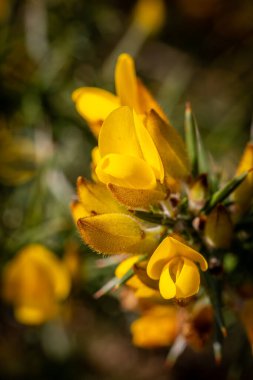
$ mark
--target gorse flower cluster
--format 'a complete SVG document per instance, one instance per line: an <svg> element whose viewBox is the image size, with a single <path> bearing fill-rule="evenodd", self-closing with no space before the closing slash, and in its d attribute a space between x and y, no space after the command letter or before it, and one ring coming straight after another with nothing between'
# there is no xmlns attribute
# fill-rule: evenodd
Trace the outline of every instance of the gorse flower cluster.
<svg viewBox="0 0 253 380"><path fill-rule="evenodd" d="M221 182L219 173L212 172L189 104L187 104L185 114L185 142L169 121L166 115L136 74L133 58L123 53L118 59L115 71L115 82L116 94L97 88L87 87L79 88L72 94L77 110L89 125L99 142L92 152L92 181L79 177L77 183L78 199L72 202L72 213L82 238L95 251L108 255L120 255L114 278L96 293L97 297L124 284L134 296L143 316L132 325L133 340L137 345L156 346L170 344L177 334L176 309L171 300L183 305L208 298L213 306L215 326L224 336L225 330L222 312L220 282L224 269L231 273L231 256L239 262L238 256L252 246L252 234L246 222L251 219L250 207L253 196L253 145L249 142L234 177L225 184ZM245 224L241 225L243 215Z"/></svg>

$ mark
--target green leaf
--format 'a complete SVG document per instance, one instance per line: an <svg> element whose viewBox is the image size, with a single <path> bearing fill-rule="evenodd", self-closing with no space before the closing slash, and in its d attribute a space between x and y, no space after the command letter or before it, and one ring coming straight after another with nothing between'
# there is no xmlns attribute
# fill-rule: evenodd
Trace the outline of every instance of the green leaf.
<svg viewBox="0 0 253 380"><path fill-rule="evenodd" d="M196 120L192 112L191 106L189 102L186 104L185 115L185 130L186 144L192 168L192 172L193 176L196 176L205 173L209 173L210 169L209 168L208 160L206 154L202 141Z"/></svg>
<svg viewBox="0 0 253 380"><path fill-rule="evenodd" d="M219 203L222 203L245 179L248 173L249 172L245 172L240 175L236 177L235 177L230 181L221 189L214 193L208 201L204 208L201 210L207 214L211 212L214 207Z"/></svg>
<svg viewBox="0 0 253 380"><path fill-rule="evenodd" d="M148 222L160 225L163 225L174 226L175 222L176 221L168 217L162 213L151 213L143 211L135 211L134 214L138 218Z"/></svg>

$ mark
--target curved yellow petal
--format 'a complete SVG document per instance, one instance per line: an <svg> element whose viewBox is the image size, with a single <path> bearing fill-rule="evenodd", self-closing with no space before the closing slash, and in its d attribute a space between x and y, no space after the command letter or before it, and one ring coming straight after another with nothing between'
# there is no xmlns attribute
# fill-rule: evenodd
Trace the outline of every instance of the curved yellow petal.
<svg viewBox="0 0 253 380"><path fill-rule="evenodd" d="M132 256L122 261L117 267L115 271L115 276L118 278L122 278L134 265L139 259L140 256L138 255L134 255L136 256ZM126 284L131 287L136 289L143 285L142 283L136 275L135 275L127 281Z"/></svg>
<svg viewBox="0 0 253 380"><path fill-rule="evenodd" d="M147 268L147 272L150 277L154 279L159 279L161 273L165 265L172 259L176 257L184 257L198 263L203 271L207 270L208 265L204 257L199 253L190 247L181 242L173 237L169 236L164 239L157 248L149 260Z"/></svg>
<svg viewBox="0 0 253 380"><path fill-rule="evenodd" d="M170 263L166 265L165 265L162 271L159 282L159 288L161 296L165 299L170 299L175 297L176 295L176 286L171 276L170 271Z"/></svg>
<svg viewBox="0 0 253 380"><path fill-rule="evenodd" d="M76 200L72 202L70 206L71 210L72 216L75 222L77 223L77 221L81 218L83 218L90 215L89 211L82 205L82 203Z"/></svg>
<svg viewBox="0 0 253 380"><path fill-rule="evenodd" d="M149 277L155 280L159 280L162 271L165 266L172 257L169 253L171 250L171 242L169 237L166 237L160 244L154 252L150 258L147 267L147 273Z"/></svg>
<svg viewBox="0 0 253 380"><path fill-rule="evenodd" d="M78 89L73 92L72 98L76 105L77 110L82 117L90 123L103 122L108 115L115 109L120 106L119 98L105 90L98 88L88 87L84 87Z"/></svg>
<svg viewBox="0 0 253 380"><path fill-rule="evenodd" d="M173 256L175 255L184 257L189 259L199 264L202 271L206 271L208 269L208 265L207 262L203 256L198 252L192 248L180 241L171 236L168 238L171 239L171 246L173 250L174 254L171 251L171 255Z"/></svg>
<svg viewBox="0 0 253 380"><path fill-rule="evenodd" d="M164 170L162 162L156 147L149 133L145 127L139 115L138 116L134 110L133 112L137 138L140 145L143 156L145 161L151 166L154 171L156 178L162 183L163 183L164 177Z"/></svg>
<svg viewBox="0 0 253 380"><path fill-rule="evenodd" d="M165 114L160 106L153 97L149 91L139 78L137 78L138 97L139 99L140 108L140 112L141 114L145 114L152 110L152 109L156 111L159 116L166 122L169 123L167 116Z"/></svg>
<svg viewBox="0 0 253 380"><path fill-rule="evenodd" d="M142 153L138 143L136 135L133 115L133 111L128 107L121 107L110 113L111 114L105 120L101 129L98 142L99 150L101 157L111 153L122 154L126 154L130 156L142 158Z"/></svg>
<svg viewBox="0 0 253 380"><path fill-rule="evenodd" d="M153 109L147 117L146 122L147 129L149 132L156 146L162 161L165 173L165 176L170 176L176 179L182 179L186 178L189 174L189 163L185 145L179 134L177 132L170 124L165 122Z"/></svg>
<svg viewBox="0 0 253 380"><path fill-rule="evenodd" d="M181 270L176 279L176 298L186 298L198 293L199 289L200 281L200 276L199 271L195 263L192 261L188 259L184 258L183 261L183 265Z"/></svg>
<svg viewBox="0 0 253 380"><path fill-rule="evenodd" d="M110 254L127 253L138 253L136 244L143 241L146 235L134 218L124 214L119 214L111 213L109 214L104 214L85 218L78 220L78 227L82 237L87 244L96 251ZM142 249L141 244L138 250Z"/></svg>
<svg viewBox="0 0 253 380"><path fill-rule="evenodd" d="M237 169L236 175L240 175L244 172L249 171L249 172L246 178L237 188L232 194L232 198L239 207L238 211L240 215L248 210L249 205L253 198L253 143L248 143L244 151Z"/></svg>
<svg viewBox="0 0 253 380"><path fill-rule="evenodd" d="M22 306L15 308L15 316L18 321L24 324L33 325L39 325L52 318L56 315L57 311L56 305L52 303L51 307L52 306L51 310L47 310L47 311L44 310L40 307L35 308L37 307Z"/></svg>
<svg viewBox="0 0 253 380"><path fill-rule="evenodd" d="M158 188L145 190L133 189L122 187L112 184L108 184L109 189L117 200L119 202L131 208L147 208L152 205L162 200L165 200L168 194Z"/></svg>
<svg viewBox="0 0 253 380"><path fill-rule="evenodd" d="M82 205L87 212L87 214L82 216L82 217L95 215L100 214L118 212L126 212L125 207L119 204L112 195L110 191L108 190L106 186L100 183L95 183L88 181L82 177L78 177L77 182L77 191L79 199Z"/></svg>
<svg viewBox="0 0 253 380"><path fill-rule="evenodd" d="M96 168L96 173L99 180L104 183L107 184L111 183L115 185L124 187L132 189L154 189L156 186L156 179L153 171L149 165L143 160L137 157L133 157L129 155L113 154L108 154L100 160Z"/></svg>
<svg viewBox="0 0 253 380"><path fill-rule="evenodd" d="M130 55L124 53L119 56L116 64L115 73L115 82L116 92L120 99L121 105L125 105L134 108L139 113L139 108L137 90L137 82L136 77L135 66L134 61Z"/></svg>

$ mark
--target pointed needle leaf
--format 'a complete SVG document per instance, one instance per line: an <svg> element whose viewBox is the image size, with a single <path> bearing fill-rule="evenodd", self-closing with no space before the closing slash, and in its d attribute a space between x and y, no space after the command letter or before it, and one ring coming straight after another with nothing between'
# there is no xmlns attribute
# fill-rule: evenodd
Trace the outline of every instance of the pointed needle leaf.
<svg viewBox="0 0 253 380"><path fill-rule="evenodd" d="M121 278L115 277L110 280L104 285L96 292L94 293L93 297L96 299L98 299L104 295L111 291L114 291L120 287L118 286L120 286L126 283L131 277L135 275L135 272L133 268L130 268ZM136 263L143 261L147 258L147 255L141 255Z"/></svg>
<svg viewBox="0 0 253 380"><path fill-rule="evenodd" d="M223 202L245 179L248 173L249 172L245 172L240 175L235 177L224 186L224 187L213 194L205 206L202 211L206 213L206 214L210 213L213 208L219 203Z"/></svg>

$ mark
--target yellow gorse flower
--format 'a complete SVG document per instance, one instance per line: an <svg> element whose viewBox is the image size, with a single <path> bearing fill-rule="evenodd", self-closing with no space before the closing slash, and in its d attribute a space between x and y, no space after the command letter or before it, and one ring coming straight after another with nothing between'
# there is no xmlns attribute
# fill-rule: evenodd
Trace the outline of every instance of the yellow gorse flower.
<svg viewBox="0 0 253 380"><path fill-rule="evenodd" d="M155 189L157 179L162 183L164 179L164 170L160 156L154 143L150 135L137 114L129 107L120 107L109 115L104 122L99 135L98 146L101 159L96 168L96 173L99 180L106 184L110 183L122 187L138 189Z"/></svg>
<svg viewBox="0 0 253 380"><path fill-rule="evenodd" d="M140 347L146 348L167 346L172 344L177 335L178 331L177 312L176 308L172 306L164 306L158 305L153 307L144 313L141 317L134 321L131 325L131 329L133 344Z"/></svg>
<svg viewBox="0 0 253 380"><path fill-rule="evenodd" d="M187 298L197 293L199 289L200 281L199 271L196 263L198 263L203 271L207 270L208 265L204 257L199 253L174 237L170 236L164 239L154 252L149 261L147 267L147 273L149 277L155 280L159 280L159 289L162 297L166 299L177 298Z"/></svg>
<svg viewBox="0 0 253 380"><path fill-rule="evenodd" d="M98 136L101 127L104 121L111 112L121 106L128 106L134 109L137 114L145 114L153 108L164 120L168 119L147 89L136 75L135 66L132 57L124 53L119 56L115 70L115 79L116 95L102 89L93 87L82 87L74 91L72 97L76 105L77 110L80 114L87 122L95 136Z"/></svg>
<svg viewBox="0 0 253 380"><path fill-rule="evenodd" d="M64 265L53 253L43 246L38 244L33 244L24 248L18 253L13 260L8 263L4 269L3 276L3 295L4 299L13 305L16 319L20 322L26 324L41 324L55 317L59 310L59 302L63 300L68 296L70 289L70 277L68 271Z"/></svg>

